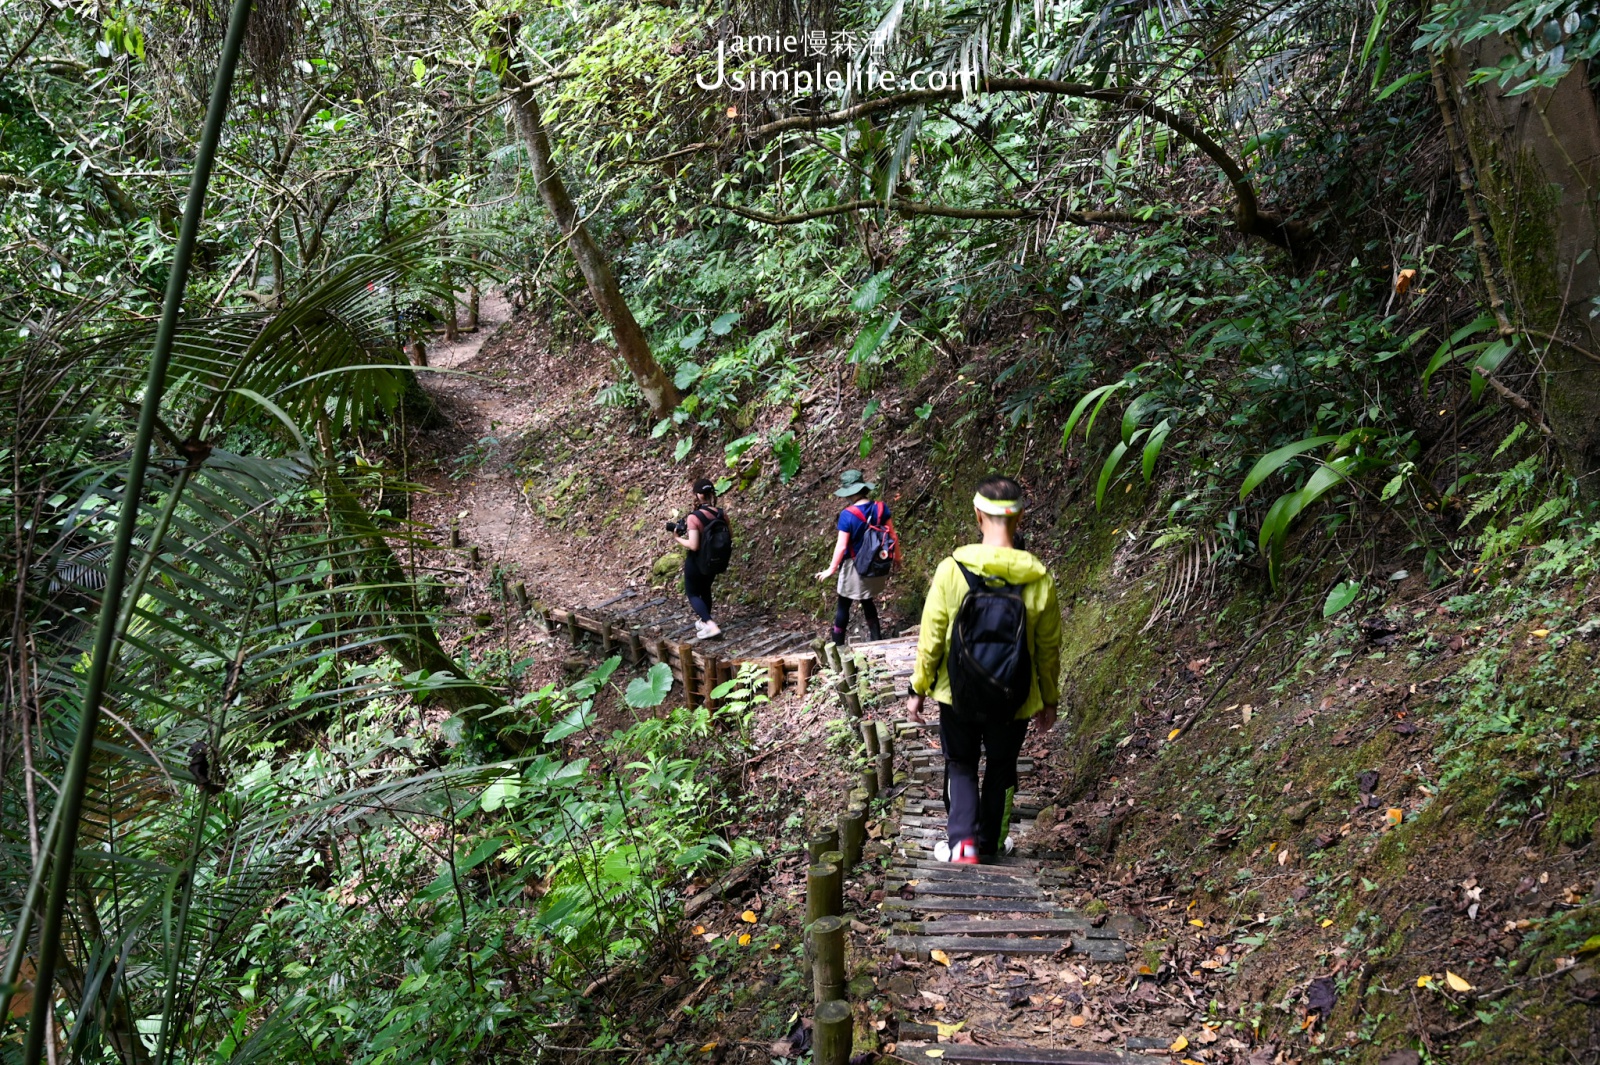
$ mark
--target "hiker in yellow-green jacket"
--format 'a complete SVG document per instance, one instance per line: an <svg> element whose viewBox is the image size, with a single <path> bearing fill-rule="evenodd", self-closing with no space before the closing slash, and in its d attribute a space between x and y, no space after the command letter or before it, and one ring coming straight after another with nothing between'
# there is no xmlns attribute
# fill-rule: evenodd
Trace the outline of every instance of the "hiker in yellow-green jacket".
<svg viewBox="0 0 1600 1065"><path fill-rule="evenodd" d="M948 839L934 848L937 859L973 865L1011 850L1011 840L1000 838L1007 794L1017 783L1017 760L1031 720L1047 732L1058 718L1061 621L1054 581L1038 558L1014 546L1023 510L1021 487L1008 477L991 477L981 482L972 501L982 541L959 548L936 569L925 603L907 712L918 723L929 695L939 704L940 739L945 757L945 801L948 817ZM987 762L980 789L978 764L985 755Z"/></svg>

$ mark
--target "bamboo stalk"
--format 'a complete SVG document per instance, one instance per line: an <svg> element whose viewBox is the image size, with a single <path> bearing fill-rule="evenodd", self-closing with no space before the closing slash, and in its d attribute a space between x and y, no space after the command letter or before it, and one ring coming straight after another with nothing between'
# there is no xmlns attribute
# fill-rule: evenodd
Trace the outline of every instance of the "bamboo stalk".
<svg viewBox="0 0 1600 1065"><path fill-rule="evenodd" d="M449 537L448 541L450 549L459 549L461 545L461 540L459 524L459 519L452 519L449 529Z"/></svg>
<svg viewBox="0 0 1600 1065"><path fill-rule="evenodd" d="M645 648L639 633L636 629L629 629L627 636L630 661L636 665L641 664L645 659Z"/></svg>
<svg viewBox="0 0 1600 1065"><path fill-rule="evenodd" d="M819 919L811 925L810 933L813 968L814 1002L819 1006L830 1001L843 998L845 991L845 936L845 922L842 916L827 916Z"/></svg>
<svg viewBox="0 0 1600 1065"><path fill-rule="evenodd" d="M888 754L892 759L895 749L895 735L891 724L887 722L878 722L876 726L878 741L878 752Z"/></svg>
<svg viewBox="0 0 1600 1065"><path fill-rule="evenodd" d="M876 757L880 750L879 723L862 720L860 728L867 753L871 756Z"/></svg>
<svg viewBox="0 0 1600 1065"><path fill-rule="evenodd" d="M878 796L878 774L875 767L861 769L859 777L860 788L866 793L869 801Z"/></svg>
<svg viewBox="0 0 1600 1065"><path fill-rule="evenodd" d="M886 791L893 786L893 756L886 753L880 753L876 759L876 781L880 792Z"/></svg>
<svg viewBox="0 0 1600 1065"><path fill-rule="evenodd" d="M768 699L776 699L781 693L785 685L785 666L782 659L776 659L768 664Z"/></svg>
<svg viewBox="0 0 1600 1065"><path fill-rule="evenodd" d="M600 628L601 650L604 657L608 657L612 654L613 642L612 625L610 621L602 620L600 623Z"/></svg>
<svg viewBox="0 0 1600 1065"><path fill-rule="evenodd" d="M847 1001L834 999L817 1006L813 1024L814 1044L813 1065L849 1065L853 1044L854 1013Z"/></svg>
<svg viewBox="0 0 1600 1065"><path fill-rule="evenodd" d="M828 912L833 915L842 915L843 909L844 856L842 852L836 849L827 851L819 856L819 864L830 866L837 870L837 875L832 882L832 888L834 893L831 908Z"/></svg>
<svg viewBox="0 0 1600 1065"><path fill-rule="evenodd" d="M819 830L806 840L806 848L811 864L820 863L822 854L836 850L840 847L840 835L837 829L829 828Z"/></svg>
<svg viewBox="0 0 1600 1065"><path fill-rule="evenodd" d="M516 600L520 609L523 614L527 614L530 608L530 604L525 583L520 581L515 583L513 590Z"/></svg>
<svg viewBox="0 0 1600 1065"><path fill-rule="evenodd" d="M824 916L838 916L839 905L835 901L842 896L839 868L834 864L817 863L807 868L807 894L806 913L808 926Z"/></svg>
<svg viewBox="0 0 1600 1065"><path fill-rule="evenodd" d="M839 841L839 848L844 857L844 870L847 872L860 862L865 841L866 809L863 805L851 805L844 813L839 816L837 830Z"/></svg>
<svg viewBox="0 0 1600 1065"><path fill-rule="evenodd" d="M235 71L252 5L250 0L233 0L169 273L161 316L153 346L139 419L102 596L95 638L84 685L79 722L58 802L61 813L41 926L31 1013L22 1056L25 1065L36 1065L41 1058L55 1000L55 972L60 955L64 912L70 890L89 766L102 709L102 702L123 608L123 598L151 450L190 269L199 236L209 182L227 112ZM178 981L168 979L168 1002L163 1010L157 1048L164 1056L170 1031L171 994ZM152 541L148 551L156 552L160 546Z"/></svg>
<svg viewBox="0 0 1600 1065"><path fill-rule="evenodd" d="M808 658L803 658L798 662L797 681L797 692L803 698L807 693L810 678L813 671L814 661Z"/></svg>

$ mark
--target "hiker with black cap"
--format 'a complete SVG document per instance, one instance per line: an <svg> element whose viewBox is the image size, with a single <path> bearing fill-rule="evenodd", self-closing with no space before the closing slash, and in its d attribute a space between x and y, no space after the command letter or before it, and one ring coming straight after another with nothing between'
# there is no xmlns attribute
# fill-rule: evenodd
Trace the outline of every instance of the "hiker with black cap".
<svg viewBox="0 0 1600 1065"><path fill-rule="evenodd" d="M687 549L684 565L684 589L690 606L696 615L695 629L698 639L708 639L720 636L722 631L712 617L712 585L715 577L726 571L731 558L732 538L725 511L717 505L717 488L710 479L700 478L692 484L695 508L682 520L667 523L667 530L679 544Z"/></svg>
<svg viewBox="0 0 1600 1065"><path fill-rule="evenodd" d="M1036 556L1015 547L1017 528L1023 513L1021 486L1008 477L990 477L979 484L972 503L982 540L959 548L936 569L925 603L907 709L910 719L919 723L928 695L938 703L941 743L945 759L945 801L948 817L947 840L935 845L936 859L974 865L1012 850L1012 841L1002 836L1007 794L1017 783L1017 760L1031 720L1047 732L1058 717L1061 620L1054 581ZM980 759L987 758L980 786Z"/></svg>
<svg viewBox="0 0 1600 1065"><path fill-rule="evenodd" d="M852 602L860 602L872 641L883 639L875 599L882 596L890 575L899 560L899 542L887 504L871 499L876 485L863 479L861 471L852 469L844 472L836 497L855 497L855 501L841 511L836 523L837 535L833 555L828 568L815 574L818 580L828 580L837 573L836 605L831 634L835 644L844 645Z"/></svg>

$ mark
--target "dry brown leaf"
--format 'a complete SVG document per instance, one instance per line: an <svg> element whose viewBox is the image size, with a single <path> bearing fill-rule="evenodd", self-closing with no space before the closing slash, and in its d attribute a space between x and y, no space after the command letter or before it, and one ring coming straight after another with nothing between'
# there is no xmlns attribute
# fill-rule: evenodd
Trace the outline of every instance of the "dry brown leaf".
<svg viewBox="0 0 1600 1065"><path fill-rule="evenodd" d="M930 956L932 960L942 965L947 966L951 965L949 955L944 951L939 949L935 949L930 952Z"/></svg>
<svg viewBox="0 0 1600 1065"><path fill-rule="evenodd" d="M1469 992L1475 989L1473 985L1463 978L1452 971L1446 970L1446 981L1450 988L1459 993L1464 993Z"/></svg>

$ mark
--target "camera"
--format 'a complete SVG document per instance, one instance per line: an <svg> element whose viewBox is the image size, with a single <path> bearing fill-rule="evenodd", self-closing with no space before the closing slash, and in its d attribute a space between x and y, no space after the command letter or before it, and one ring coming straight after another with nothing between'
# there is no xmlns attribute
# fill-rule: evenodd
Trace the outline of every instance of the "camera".
<svg viewBox="0 0 1600 1065"><path fill-rule="evenodd" d="M682 519L675 520L669 520L665 522L665 530L679 536L687 536L687 530L686 520Z"/></svg>

